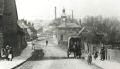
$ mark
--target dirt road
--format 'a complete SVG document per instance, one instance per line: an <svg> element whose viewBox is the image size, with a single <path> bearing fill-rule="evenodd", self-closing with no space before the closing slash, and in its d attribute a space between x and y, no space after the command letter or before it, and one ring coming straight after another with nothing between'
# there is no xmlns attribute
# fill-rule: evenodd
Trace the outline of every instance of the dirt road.
<svg viewBox="0 0 120 69"><path fill-rule="evenodd" d="M15 69L103 69L99 67L93 64L94 65L88 65L85 60L79 59L73 59L75 58L68 59L66 55L67 53L63 50L59 48L57 44L55 39L52 38L48 40L49 42L48 41L48 46L46 46L45 41L38 41L36 44L36 48L38 49L42 48L43 50L44 55L41 59L41 57L37 57L37 58L34 56L33 56L29 59L28 60L28 61L24 63L24 64L17 68Z"/></svg>

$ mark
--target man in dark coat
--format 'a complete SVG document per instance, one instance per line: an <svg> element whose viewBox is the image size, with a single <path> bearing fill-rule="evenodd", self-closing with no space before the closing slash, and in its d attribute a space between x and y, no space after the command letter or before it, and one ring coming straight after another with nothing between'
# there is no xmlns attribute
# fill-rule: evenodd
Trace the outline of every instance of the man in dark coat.
<svg viewBox="0 0 120 69"><path fill-rule="evenodd" d="M5 48L6 54L6 59L9 60L8 57L9 53L8 53L10 46L8 45L6 45L6 50Z"/></svg>
<svg viewBox="0 0 120 69"><path fill-rule="evenodd" d="M101 55L101 60L105 60L105 48L103 46L100 53Z"/></svg>
<svg viewBox="0 0 120 69"><path fill-rule="evenodd" d="M48 44L48 40L46 40L46 47Z"/></svg>

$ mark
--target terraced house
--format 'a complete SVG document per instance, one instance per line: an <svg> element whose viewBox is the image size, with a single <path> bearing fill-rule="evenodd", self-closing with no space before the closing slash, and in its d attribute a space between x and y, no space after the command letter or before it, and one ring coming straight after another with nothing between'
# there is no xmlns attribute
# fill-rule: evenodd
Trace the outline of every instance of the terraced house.
<svg viewBox="0 0 120 69"><path fill-rule="evenodd" d="M15 0L0 0L0 40L1 44L0 42L0 47L4 47L8 44L13 47L14 52L15 50L14 54L17 54L19 52L27 45L25 40L24 37L24 32L22 28L21 29L17 23L18 17L17 13L16 4Z"/></svg>

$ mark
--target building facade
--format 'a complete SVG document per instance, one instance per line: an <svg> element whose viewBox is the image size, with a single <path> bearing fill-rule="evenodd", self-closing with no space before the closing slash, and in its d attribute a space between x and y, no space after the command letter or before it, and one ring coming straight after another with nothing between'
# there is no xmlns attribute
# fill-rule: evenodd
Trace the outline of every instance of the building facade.
<svg viewBox="0 0 120 69"><path fill-rule="evenodd" d="M28 33L29 27L27 26L27 22L24 20L18 20L18 24L20 27L21 28L22 28L25 34L25 39L26 41L30 41L30 36L29 31Z"/></svg>
<svg viewBox="0 0 120 69"><path fill-rule="evenodd" d="M58 42L66 42L70 36L76 36L81 29L82 28L75 23L65 23L67 24L64 23L62 24L61 25L57 27L57 36Z"/></svg>
<svg viewBox="0 0 120 69"><path fill-rule="evenodd" d="M61 23L60 23L58 27L57 25L56 35L57 33L56 37L57 35L58 43L66 42L70 36L76 36L79 32L81 30L81 26L74 22L71 22L71 21L67 16L65 12L65 10L64 8L62 12L63 14L61 16Z"/></svg>
<svg viewBox="0 0 120 69"><path fill-rule="evenodd" d="M1 25L0 30L1 35L0 36L2 43L0 44L2 48L3 46L3 49L6 45L10 45L13 49L15 52L13 53L17 54L17 52L21 51L22 46L26 45L26 41L22 39L19 39L24 37L23 33L24 33L18 25L17 23L18 17L17 13L16 4L15 0L0 0L0 25L1 23L0 27ZM20 42L23 41L24 41L24 43Z"/></svg>

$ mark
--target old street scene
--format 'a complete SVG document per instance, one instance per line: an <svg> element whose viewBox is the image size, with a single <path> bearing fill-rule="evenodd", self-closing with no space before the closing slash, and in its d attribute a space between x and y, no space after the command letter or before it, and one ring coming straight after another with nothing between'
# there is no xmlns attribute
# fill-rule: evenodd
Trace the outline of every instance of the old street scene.
<svg viewBox="0 0 120 69"><path fill-rule="evenodd" d="M120 69L120 7L119 9L120 1L118 0L0 0L0 69Z"/></svg>

